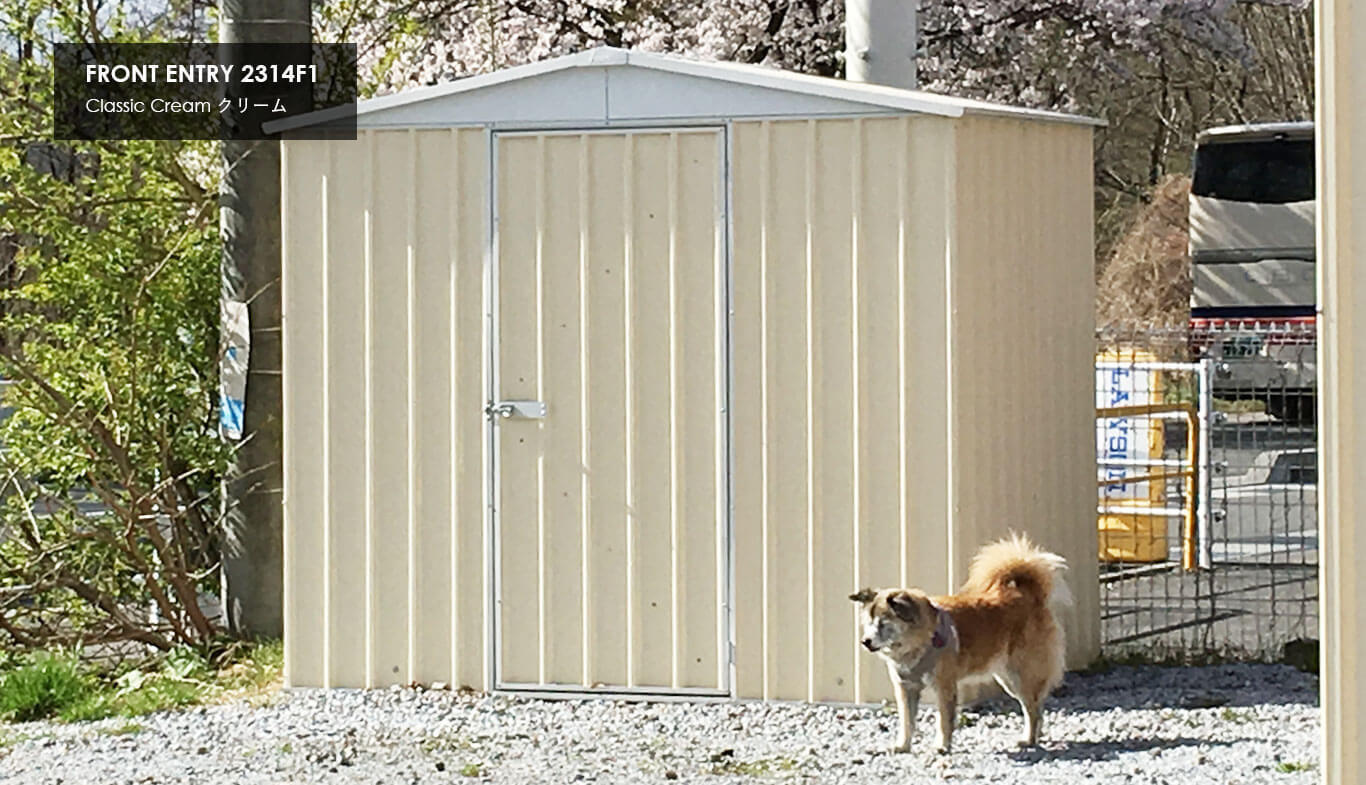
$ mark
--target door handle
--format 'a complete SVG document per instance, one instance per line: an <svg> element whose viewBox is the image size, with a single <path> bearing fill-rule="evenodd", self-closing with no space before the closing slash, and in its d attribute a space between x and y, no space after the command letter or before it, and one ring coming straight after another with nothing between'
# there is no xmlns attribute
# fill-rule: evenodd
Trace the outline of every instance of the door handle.
<svg viewBox="0 0 1366 785"><path fill-rule="evenodd" d="M515 417L530 419L544 419L547 414L547 407L544 402L529 400L508 400L489 402L484 410L487 417L492 420L507 419Z"/></svg>

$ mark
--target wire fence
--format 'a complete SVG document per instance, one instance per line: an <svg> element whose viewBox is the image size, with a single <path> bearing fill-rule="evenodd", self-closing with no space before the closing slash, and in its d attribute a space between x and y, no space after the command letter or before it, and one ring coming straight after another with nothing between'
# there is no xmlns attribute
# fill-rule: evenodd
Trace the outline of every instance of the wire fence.
<svg viewBox="0 0 1366 785"><path fill-rule="evenodd" d="M1109 656L1276 658L1291 641L1318 638L1318 565L1316 433L1314 421L1315 335L1313 322L1197 323L1184 330L1102 331L1097 338L1097 451L1103 647Z"/></svg>

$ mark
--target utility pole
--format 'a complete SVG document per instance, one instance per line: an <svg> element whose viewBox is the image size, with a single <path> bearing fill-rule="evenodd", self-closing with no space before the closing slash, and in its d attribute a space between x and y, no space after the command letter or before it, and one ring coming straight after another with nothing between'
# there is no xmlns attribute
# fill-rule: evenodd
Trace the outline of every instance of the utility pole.
<svg viewBox="0 0 1366 785"><path fill-rule="evenodd" d="M282 436L280 143L276 141L229 141L223 143L224 174L220 192L220 221L222 241L221 296L224 303L246 303L251 333L241 439L225 481L225 528L223 561L224 607L228 627L242 636L280 638L283 633L282 588L283 583ZM220 0L220 43L308 43L311 37L309 0Z"/></svg>
<svg viewBox="0 0 1366 785"><path fill-rule="evenodd" d="M916 3L912 0L845 0L846 24L845 73L848 81L873 83L906 89L916 89L916 57L917 40Z"/></svg>

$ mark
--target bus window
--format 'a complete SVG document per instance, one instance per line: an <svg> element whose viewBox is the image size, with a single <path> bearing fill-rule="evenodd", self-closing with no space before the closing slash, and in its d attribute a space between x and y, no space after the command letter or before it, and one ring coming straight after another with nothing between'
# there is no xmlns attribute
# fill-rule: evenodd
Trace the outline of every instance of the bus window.
<svg viewBox="0 0 1366 785"><path fill-rule="evenodd" d="M1192 195L1233 201L1274 204L1314 200L1315 196L1314 165L1314 145L1311 139L1246 141L1205 144L1197 148L1192 185Z"/></svg>

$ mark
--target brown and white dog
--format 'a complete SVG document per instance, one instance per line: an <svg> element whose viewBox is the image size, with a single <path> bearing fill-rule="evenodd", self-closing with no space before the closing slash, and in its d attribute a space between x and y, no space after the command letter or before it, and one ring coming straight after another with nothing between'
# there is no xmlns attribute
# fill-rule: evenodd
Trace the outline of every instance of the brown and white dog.
<svg viewBox="0 0 1366 785"><path fill-rule="evenodd" d="M916 589L863 589L849 597L862 605L862 646L886 660L898 706L901 730L893 752L909 752L921 688L932 685L938 697L940 753L949 752L956 716L958 683L964 678L990 674L1019 702L1025 714L1026 728L1021 747L1038 743L1043 701L1063 679L1064 637L1055 611L1071 604L1071 596L1060 574L1067 567L1064 558L1038 548L1021 536L1015 535L983 547L973 559L966 582L957 594L931 597Z"/></svg>

